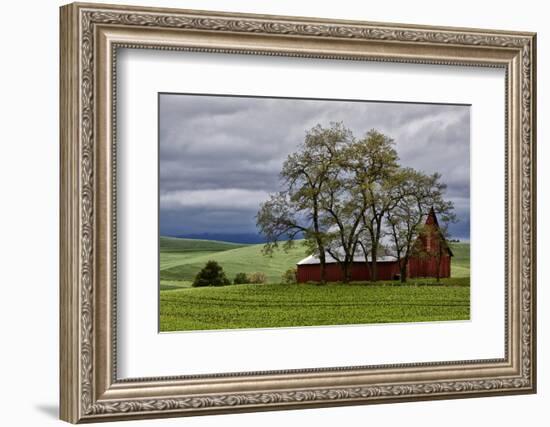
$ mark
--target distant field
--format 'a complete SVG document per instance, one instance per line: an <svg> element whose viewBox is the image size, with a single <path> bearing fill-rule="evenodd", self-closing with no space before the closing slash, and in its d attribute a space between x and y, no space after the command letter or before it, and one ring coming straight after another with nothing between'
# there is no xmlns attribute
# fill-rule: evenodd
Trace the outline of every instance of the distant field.
<svg viewBox="0 0 550 427"><path fill-rule="evenodd" d="M410 279L407 285L391 282L316 285L312 284L288 285L279 284L281 275L305 256L305 247L299 242L290 252L279 251L269 258L261 253L262 245L243 245L224 242L169 238L161 238L160 269L160 331L195 330L357 324L396 322L414 322L470 319L469 243L452 243L454 255L451 268L452 277L437 284L435 279ZM267 275L269 285L234 285L223 287L192 288L191 283L197 272L211 259L220 263L230 280L239 272L251 273L259 270Z"/></svg>
<svg viewBox="0 0 550 427"><path fill-rule="evenodd" d="M165 253L169 252L174 253L207 252L213 252L234 249L245 246L247 245L242 244L210 240L182 239L183 238L168 237L160 236L160 251Z"/></svg>

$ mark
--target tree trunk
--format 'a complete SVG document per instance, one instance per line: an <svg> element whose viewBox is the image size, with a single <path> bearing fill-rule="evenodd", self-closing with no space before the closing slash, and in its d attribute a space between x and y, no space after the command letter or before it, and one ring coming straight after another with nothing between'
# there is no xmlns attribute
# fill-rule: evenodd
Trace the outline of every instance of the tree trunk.
<svg viewBox="0 0 550 427"><path fill-rule="evenodd" d="M345 281L347 283L351 282L352 277L353 261L353 257L352 260L347 260L346 262Z"/></svg>
<svg viewBox="0 0 550 427"><path fill-rule="evenodd" d="M320 280L322 284L326 284L326 258L325 254L324 247L322 247L322 252L321 250L319 255L320 267Z"/></svg>
<svg viewBox="0 0 550 427"><path fill-rule="evenodd" d="M377 245L373 245L373 247L371 251L371 281L376 282L377 280Z"/></svg>
<svg viewBox="0 0 550 427"><path fill-rule="evenodd" d="M368 263L366 256L365 258L365 265L367 270L369 274L367 275L370 277L372 277L371 272L371 267L369 261Z"/></svg>
<svg viewBox="0 0 550 427"><path fill-rule="evenodd" d="M367 252L364 245L360 243L361 248L362 248L365 260L365 266L367 270L369 273L369 277L371 277L370 273L371 271L370 266L368 260L368 250Z"/></svg>
<svg viewBox="0 0 550 427"><path fill-rule="evenodd" d="M436 278L436 282L438 283L440 282L441 268L441 261L442 257L440 254L437 258L437 267Z"/></svg>
<svg viewBox="0 0 550 427"><path fill-rule="evenodd" d="M343 283L349 283L349 263L346 261L345 261L341 263L342 274L343 278Z"/></svg>
<svg viewBox="0 0 550 427"><path fill-rule="evenodd" d="M404 263L404 265L399 266L399 278L402 284L407 282L407 263Z"/></svg>
<svg viewBox="0 0 550 427"><path fill-rule="evenodd" d="M403 262L401 260L399 264L400 266L400 282L402 283L406 283L407 279L407 261Z"/></svg>
<svg viewBox="0 0 550 427"><path fill-rule="evenodd" d="M326 284L326 257L324 245L320 238L319 213L318 203L317 198L314 198L313 203L313 216L314 228L316 235L316 242L319 250L320 272L320 279L322 284Z"/></svg>
<svg viewBox="0 0 550 427"><path fill-rule="evenodd" d="M378 281L377 262L378 245L380 238L380 223L377 219L376 224L376 229L374 232L374 236L371 235L372 251L371 249L372 261L372 267L371 274L372 272L371 280L374 282Z"/></svg>

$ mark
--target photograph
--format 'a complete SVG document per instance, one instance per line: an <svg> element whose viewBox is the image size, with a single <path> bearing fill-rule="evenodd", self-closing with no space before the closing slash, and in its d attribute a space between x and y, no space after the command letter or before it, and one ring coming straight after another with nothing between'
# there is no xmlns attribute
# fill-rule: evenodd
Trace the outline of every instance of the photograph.
<svg viewBox="0 0 550 427"><path fill-rule="evenodd" d="M377 324L386 323L461 321L470 320L470 105L370 100L295 98L217 94L158 93L159 183L159 331L163 332Z"/></svg>

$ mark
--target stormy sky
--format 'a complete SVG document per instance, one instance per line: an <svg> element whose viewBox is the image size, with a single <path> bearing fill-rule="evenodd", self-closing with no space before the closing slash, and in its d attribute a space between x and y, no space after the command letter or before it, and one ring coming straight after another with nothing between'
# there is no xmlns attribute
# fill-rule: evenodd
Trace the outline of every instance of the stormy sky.
<svg viewBox="0 0 550 427"><path fill-rule="evenodd" d="M256 233L255 216L260 203L266 200L269 193L280 190L279 172L285 159L303 141L306 130L318 124L328 126L330 122L341 121L359 138L369 130L374 128L394 139L401 164L429 173L441 172L443 182L447 184L447 199L453 201L459 221L449 227L453 238L469 239L470 195L470 107L462 105L418 104L378 102L213 96L177 94L160 94L159 104L160 172L160 235L173 235L215 233Z"/></svg>

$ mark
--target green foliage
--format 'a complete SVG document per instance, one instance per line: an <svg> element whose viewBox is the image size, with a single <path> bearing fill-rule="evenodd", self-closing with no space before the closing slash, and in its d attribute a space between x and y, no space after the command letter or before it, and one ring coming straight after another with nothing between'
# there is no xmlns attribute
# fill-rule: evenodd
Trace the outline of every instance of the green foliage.
<svg viewBox="0 0 550 427"><path fill-rule="evenodd" d="M291 268L290 268L284 272L281 278L281 283L286 284L293 284L297 283L297 268L293 267Z"/></svg>
<svg viewBox="0 0 550 427"><path fill-rule="evenodd" d="M261 272L255 272L251 274L250 274L248 278L250 284L263 284L267 282L267 277L265 273Z"/></svg>
<svg viewBox="0 0 550 427"><path fill-rule="evenodd" d="M209 260L206 264L204 268L195 276L193 283L193 287L216 286L222 286L229 285L230 281L226 277L222 267L214 260Z"/></svg>
<svg viewBox="0 0 550 427"><path fill-rule="evenodd" d="M470 290L468 278L442 279L439 285L435 284L435 279L412 280L407 286L396 281L373 284L328 284L321 286L314 284L287 285L281 284L268 284L263 286L249 285L223 287L192 288L160 291L160 329L166 331L306 326L435 321L456 320L466 320L470 318Z"/></svg>
<svg viewBox="0 0 550 427"><path fill-rule="evenodd" d="M250 282L250 281L246 273L240 272L235 275L233 282L235 284L249 284Z"/></svg>
<svg viewBox="0 0 550 427"><path fill-rule="evenodd" d="M267 239L264 248L264 254L271 256L282 240L286 242L285 249L289 249L293 240L302 237L321 254L325 253L324 243L330 224L322 224L323 214L321 207L322 200L326 195L326 188L337 185L342 168L339 157L344 147L353 142L353 134L340 122L332 122L328 128L317 125L307 131L304 141L295 152L289 155L283 165L280 175L284 190L270 195L268 200L260 205L256 218L258 230Z"/></svg>

